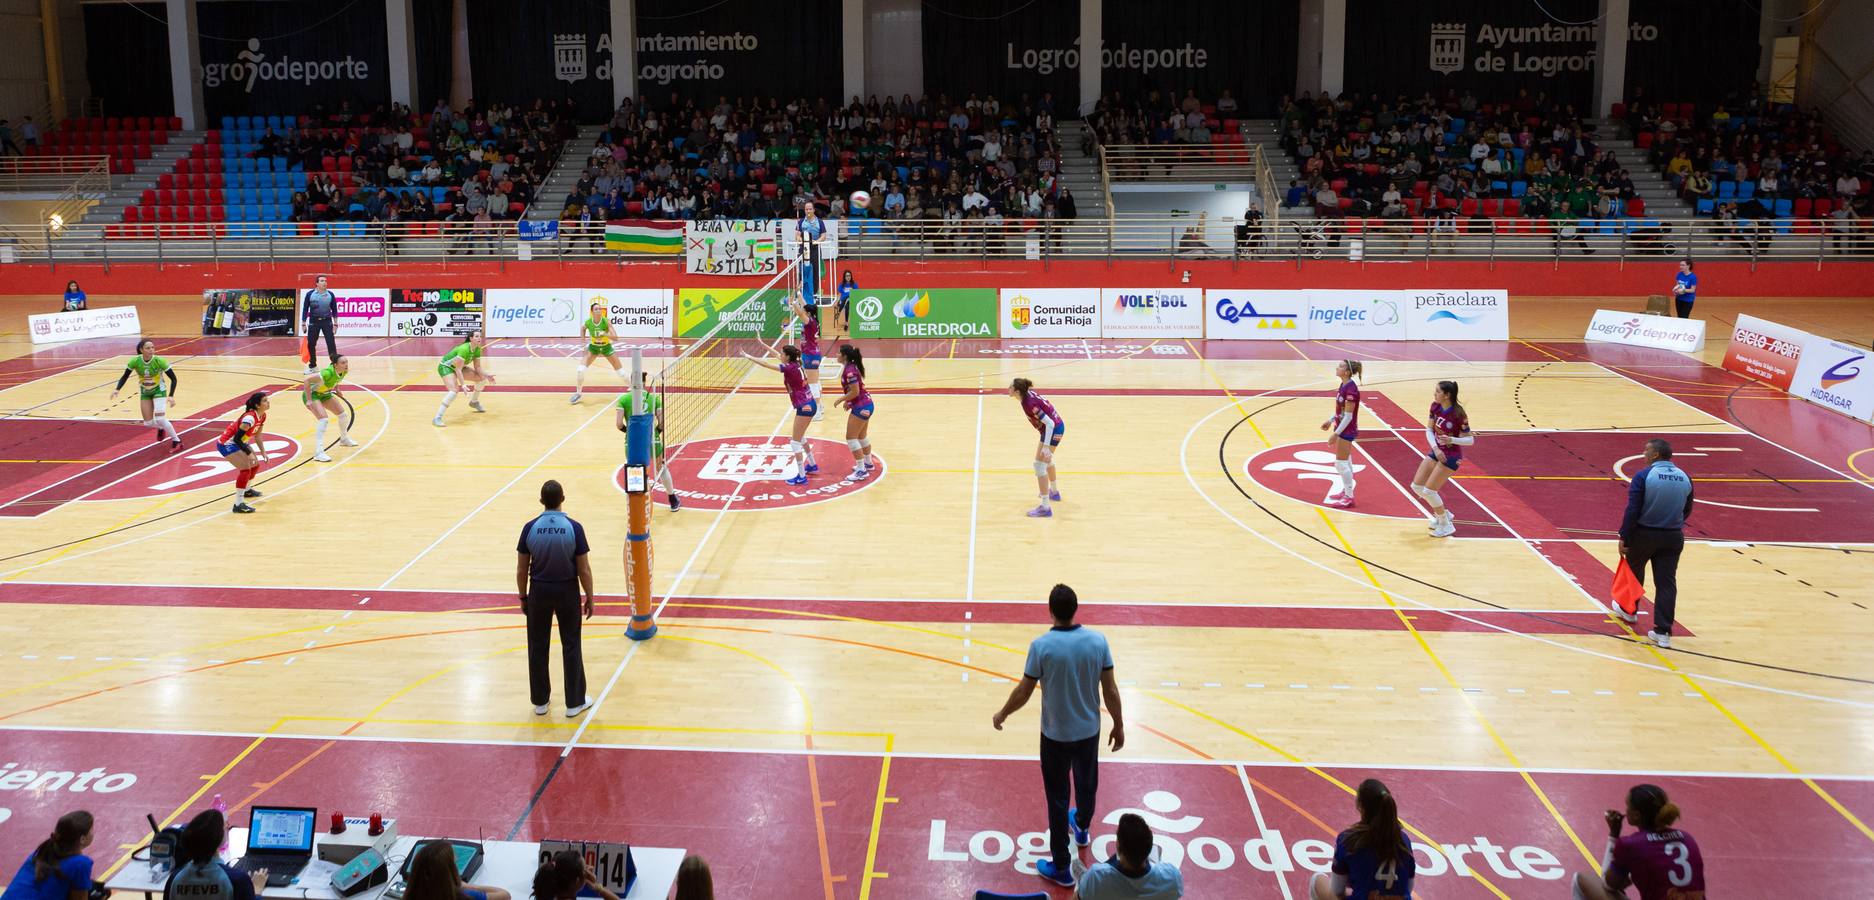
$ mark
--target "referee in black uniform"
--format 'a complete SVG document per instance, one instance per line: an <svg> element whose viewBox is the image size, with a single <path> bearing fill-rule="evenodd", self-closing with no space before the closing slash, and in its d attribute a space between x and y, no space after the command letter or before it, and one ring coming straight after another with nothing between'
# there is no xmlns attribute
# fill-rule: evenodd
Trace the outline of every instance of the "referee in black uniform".
<svg viewBox="0 0 1874 900"><path fill-rule="evenodd" d="M576 717L592 705L587 695L581 645L581 616L589 618L594 608L593 576L588 559L589 549L583 527L560 510L565 495L558 481L549 479L541 488L540 501L545 511L523 527L518 544L517 584L526 626L531 699L537 716L548 713L551 690L549 655L553 623L556 617L562 646L567 717Z"/></svg>
<svg viewBox="0 0 1874 900"><path fill-rule="evenodd" d="M302 313L305 323L308 372L315 371L317 354L316 338L323 330L329 361L335 364L339 356L335 340L335 297L329 289L327 276L321 275L316 278L315 288L306 295Z"/></svg>

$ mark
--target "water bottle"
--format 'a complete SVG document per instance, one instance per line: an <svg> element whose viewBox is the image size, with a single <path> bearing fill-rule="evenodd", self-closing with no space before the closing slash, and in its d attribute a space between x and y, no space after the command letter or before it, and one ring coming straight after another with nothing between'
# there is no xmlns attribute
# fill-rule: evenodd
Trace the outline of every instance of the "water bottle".
<svg viewBox="0 0 1874 900"><path fill-rule="evenodd" d="M227 807L220 793L216 793L213 798L212 808L223 815L224 821L224 833L219 849L220 856L225 857L230 849L227 838L227 829L225 823L227 811Z"/></svg>

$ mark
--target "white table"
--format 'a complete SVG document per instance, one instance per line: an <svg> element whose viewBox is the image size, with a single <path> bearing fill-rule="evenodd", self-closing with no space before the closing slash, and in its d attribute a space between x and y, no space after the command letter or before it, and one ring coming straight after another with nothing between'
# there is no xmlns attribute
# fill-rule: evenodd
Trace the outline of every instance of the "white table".
<svg viewBox="0 0 1874 900"><path fill-rule="evenodd" d="M484 841L484 860L470 882L507 889L516 900L531 898L533 878L539 864L538 842ZM625 900L662 900L668 896L685 853L684 849L633 846L631 851L639 874ZM325 834L322 830L315 839L314 857L292 885L264 888L258 895L269 900L342 900L331 884L331 876L340 866L318 859L317 846ZM114 891L144 893L146 900L163 892L169 875L157 873L147 860L131 860L106 883ZM392 883L403 860L421 837L399 836L388 857ZM228 863L238 860L246 846L247 828L230 829ZM387 885L367 890L348 900L381 900Z"/></svg>

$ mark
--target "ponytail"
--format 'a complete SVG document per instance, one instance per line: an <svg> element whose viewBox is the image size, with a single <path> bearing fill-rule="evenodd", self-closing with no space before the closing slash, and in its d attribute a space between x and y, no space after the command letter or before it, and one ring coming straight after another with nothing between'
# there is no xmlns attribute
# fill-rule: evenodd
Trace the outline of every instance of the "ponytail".
<svg viewBox="0 0 1874 900"><path fill-rule="evenodd" d="M1344 359L1340 363L1347 368L1349 373L1350 377L1358 378L1363 375L1363 365L1360 361L1348 359Z"/></svg>
<svg viewBox="0 0 1874 900"><path fill-rule="evenodd" d="M81 851L83 838L93 830L94 818L89 812L80 810L65 814L58 819L49 837L38 845L33 855L35 880L41 880L56 872L61 861Z"/></svg>
<svg viewBox="0 0 1874 900"><path fill-rule="evenodd" d="M1033 387L1033 383L1029 378L1014 378L1011 384L1011 390L1019 392L1024 398L1028 396Z"/></svg>
<svg viewBox="0 0 1874 900"><path fill-rule="evenodd" d="M839 353L843 361L854 366L862 377L866 375L861 349L849 343L840 345Z"/></svg>
<svg viewBox="0 0 1874 900"><path fill-rule="evenodd" d="M1450 408L1460 418L1468 418L1466 413L1459 401L1459 386L1457 382L1452 380L1439 381L1437 386L1438 390L1446 394L1450 401Z"/></svg>
<svg viewBox="0 0 1874 900"><path fill-rule="evenodd" d="M562 850L540 865L533 878L532 889L535 900L553 900L576 893L577 886L584 878L584 860L577 851Z"/></svg>
<svg viewBox="0 0 1874 900"><path fill-rule="evenodd" d="M245 410L251 412L257 409L261 402L267 398L267 392L263 391L256 391L249 396L245 402Z"/></svg>
<svg viewBox="0 0 1874 900"><path fill-rule="evenodd" d="M206 863L214 859L225 838L225 818L220 811L210 809L198 813L184 828L179 842L178 855L185 863Z"/></svg>
<svg viewBox="0 0 1874 900"><path fill-rule="evenodd" d="M1396 859L1410 852L1398 815L1396 801L1386 786L1378 780L1369 778L1361 783L1356 794L1356 805L1361 815L1361 821L1347 831L1350 851L1370 850L1380 862Z"/></svg>
<svg viewBox="0 0 1874 900"><path fill-rule="evenodd" d="M1630 788L1627 798L1628 805L1635 815L1637 825L1645 831L1656 832L1671 828L1681 815L1679 808L1669 801L1663 789L1655 785L1643 783Z"/></svg>

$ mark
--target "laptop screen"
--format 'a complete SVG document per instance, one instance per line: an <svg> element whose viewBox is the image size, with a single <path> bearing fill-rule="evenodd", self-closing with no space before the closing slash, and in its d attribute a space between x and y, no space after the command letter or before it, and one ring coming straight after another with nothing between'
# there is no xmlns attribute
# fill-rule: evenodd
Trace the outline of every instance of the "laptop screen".
<svg viewBox="0 0 1874 900"><path fill-rule="evenodd" d="M316 809L256 807L252 808L248 841L249 851L280 853L310 853L313 849Z"/></svg>

